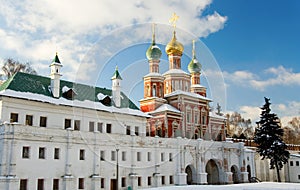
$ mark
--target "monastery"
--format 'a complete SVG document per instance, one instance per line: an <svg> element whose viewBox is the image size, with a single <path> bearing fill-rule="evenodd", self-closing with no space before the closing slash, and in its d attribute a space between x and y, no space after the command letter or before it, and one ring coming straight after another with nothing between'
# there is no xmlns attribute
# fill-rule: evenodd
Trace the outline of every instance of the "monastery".
<svg viewBox="0 0 300 190"><path fill-rule="evenodd" d="M144 97L140 102L140 108L134 104L132 100L122 92L122 78L117 67L112 75L112 84L111 89L86 85L62 80L62 65L57 54L50 65L50 77L28 74L19 72L4 82L0 87L0 189L11 190L67 190L84 189L88 190L117 189L138 189L163 186L199 184L224 184L248 182L250 176L255 176L254 157L255 152L244 147L244 143L225 142L225 118L210 111L209 104L212 100L206 95L206 88L200 84L201 72L201 65L195 55L196 48L194 43L193 50L193 56L188 66L188 73L181 69L181 59L185 48L176 38L176 28L170 35L170 40L165 49L169 62L169 70L163 74L159 73L160 60L162 53L161 49L157 46L154 31L151 46L145 51L149 66L149 73L144 76Z"/></svg>

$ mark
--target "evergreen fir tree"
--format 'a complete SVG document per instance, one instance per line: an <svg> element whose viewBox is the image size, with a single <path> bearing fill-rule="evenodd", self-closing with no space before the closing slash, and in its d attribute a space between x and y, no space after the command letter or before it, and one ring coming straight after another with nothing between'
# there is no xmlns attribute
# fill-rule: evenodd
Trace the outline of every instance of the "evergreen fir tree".
<svg viewBox="0 0 300 190"><path fill-rule="evenodd" d="M282 168L284 164L288 162L289 156L289 152L285 149L287 149L287 145L282 141L283 135L283 130L279 124L279 119L276 114L272 113L270 107L271 104L269 99L265 97L265 103L262 108L261 116L260 117L260 121L256 122L257 123L257 127L255 132L254 141L258 145L257 152L262 156L262 160L266 158L270 160L270 169L276 169L277 173L278 182L281 182L280 174L279 172Z"/></svg>

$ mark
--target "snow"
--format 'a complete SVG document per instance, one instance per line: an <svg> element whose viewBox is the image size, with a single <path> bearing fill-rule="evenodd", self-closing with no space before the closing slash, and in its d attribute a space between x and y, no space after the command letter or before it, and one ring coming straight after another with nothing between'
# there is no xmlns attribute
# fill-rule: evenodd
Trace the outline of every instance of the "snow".
<svg viewBox="0 0 300 190"><path fill-rule="evenodd" d="M225 116L217 115L217 114L213 112L209 112L209 116L212 117L222 119L226 119L226 117Z"/></svg>
<svg viewBox="0 0 300 190"><path fill-rule="evenodd" d="M205 86L198 84L193 84L195 85L191 85L191 87L195 87L206 88Z"/></svg>
<svg viewBox="0 0 300 190"><path fill-rule="evenodd" d="M157 45L153 45L151 49L158 48L156 49L160 49Z"/></svg>
<svg viewBox="0 0 300 190"><path fill-rule="evenodd" d="M149 188L146 190L174 190L172 189L179 190L213 190L217 189L222 190L226 189L227 190L241 190L239 189L258 190L262 189L269 190L279 190L283 189L288 190L300 190L300 184L298 183L286 183L266 182L262 182L260 183L244 183L240 184L224 185L199 185L179 186L165 186L157 188Z"/></svg>
<svg viewBox="0 0 300 190"><path fill-rule="evenodd" d="M63 86L62 91L62 93L64 93L70 90L70 88L66 86Z"/></svg>
<svg viewBox="0 0 300 190"><path fill-rule="evenodd" d="M148 113L156 113L165 111L169 111L179 113L181 113L179 110L172 106L168 104L164 104L162 105L158 108L155 110L151 112Z"/></svg>
<svg viewBox="0 0 300 190"><path fill-rule="evenodd" d="M178 95L184 95L192 97L201 99L209 101L213 101L212 100L208 98L195 93L187 92L181 90L177 90L175 91L170 93L166 95L165 94L165 98Z"/></svg>
<svg viewBox="0 0 300 190"><path fill-rule="evenodd" d="M147 77L162 77L162 75L160 73L152 72L144 76L144 78Z"/></svg>
<svg viewBox="0 0 300 190"><path fill-rule="evenodd" d="M107 96L101 93L98 93L97 96L98 100L102 100Z"/></svg>
<svg viewBox="0 0 300 190"><path fill-rule="evenodd" d="M128 108L118 108L111 106L106 106L99 102L95 102L87 100L82 101L78 100L70 100L63 98L62 97L58 99L43 95L27 92L23 92L15 91L8 89L6 90L0 91L0 95L5 96L18 98L31 100L49 103L56 105L63 105L75 107L85 108L97 110L105 111L113 113L118 113L132 115L143 117L150 117L149 115L139 110L132 109Z"/></svg>
<svg viewBox="0 0 300 190"><path fill-rule="evenodd" d="M173 74L181 74L190 75L188 73L180 69L171 69L169 70L162 75Z"/></svg>

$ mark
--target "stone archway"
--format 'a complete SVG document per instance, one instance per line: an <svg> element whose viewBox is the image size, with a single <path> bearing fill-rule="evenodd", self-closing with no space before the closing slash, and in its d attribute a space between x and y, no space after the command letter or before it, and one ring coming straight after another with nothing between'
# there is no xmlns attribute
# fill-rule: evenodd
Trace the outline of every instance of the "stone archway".
<svg viewBox="0 0 300 190"><path fill-rule="evenodd" d="M187 183L188 185L192 185L193 183L193 167L190 165L188 165L185 170L185 172L187 175Z"/></svg>
<svg viewBox="0 0 300 190"><path fill-rule="evenodd" d="M219 175L219 170L217 165L215 161L211 159L211 160L208 161L206 165L207 181L208 184L220 184Z"/></svg>
<svg viewBox="0 0 300 190"><path fill-rule="evenodd" d="M233 165L231 168L232 175L232 179L233 183L236 183L234 184L239 183L239 179L238 170L237 166Z"/></svg>

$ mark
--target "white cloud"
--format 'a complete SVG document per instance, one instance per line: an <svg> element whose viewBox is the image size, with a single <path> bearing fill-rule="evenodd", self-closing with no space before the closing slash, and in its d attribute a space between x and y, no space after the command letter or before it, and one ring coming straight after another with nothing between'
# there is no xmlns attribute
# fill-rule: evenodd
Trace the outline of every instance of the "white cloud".
<svg viewBox="0 0 300 190"><path fill-rule="evenodd" d="M92 0L88 1L82 0L73 1L69 0L62 1L50 0L41 1L35 0L14 1L8 2L4 0L0 0L0 15L5 25L0 26L0 42L5 45L0 48L1 52L8 51L14 51L16 56L30 61L39 68L44 68L41 64L49 64L49 58L52 58L56 49L58 50L65 67L65 76L71 76L79 66L80 60L83 56L97 39L111 33L113 30L133 24L155 22L170 26L168 21L174 11L180 16L177 26L178 30L190 31L195 35L199 37L206 36L223 28L227 18L216 12L209 14L203 15L203 11L213 2L211 0L195 1L191 0L187 1L162 1L158 0L148 1L127 0L125 4L118 1L102 0ZM144 28L143 31L135 35L135 38L142 38L146 35L150 38L150 28ZM126 41L131 40L130 38L122 38ZM170 39L170 34L165 39Z"/></svg>
<svg viewBox="0 0 300 190"><path fill-rule="evenodd" d="M252 119L250 120L254 123L259 120L260 114L261 113L261 109L259 107L249 106L241 106L239 112L241 113L242 117L244 117L246 119Z"/></svg>
<svg viewBox="0 0 300 190"><path fill-rule="evenodd" d="M300 102L294 101L290 101L285 104L283 103L275 104L271 104L271 112L277 114L277 115L280 119L284 127L285 126L286 126L289 121L294 117L299 117L300 115ZM256 121L259 121L260 117L261 109L259 107L263 105L253 106L249 106L245 105L240 107L239 108L238 112L241 113L242 117L246 119L251 119L254 125ZM233 113L229 111L228 113Z"/></svg>
<svg viewBox="0 0 300 190"><path fill-rule="evenodd" d="M268 87L271 86L282 85L280 86L300 85L300 73L293 72L293 70L292 69L288 69L282 66L278 66L277 68L273 67L267 69L259 76L256 74L252 73L248 71L236 71L233 73L224 72L224 74L225 80L237 85L246 86L250 86L255 89L263 91ZM267 76L268 74L272 76Z"/></svg>

